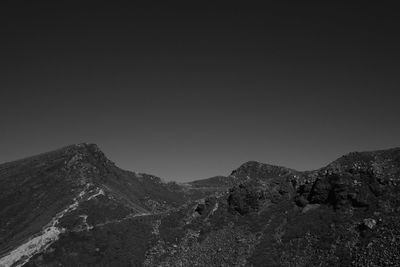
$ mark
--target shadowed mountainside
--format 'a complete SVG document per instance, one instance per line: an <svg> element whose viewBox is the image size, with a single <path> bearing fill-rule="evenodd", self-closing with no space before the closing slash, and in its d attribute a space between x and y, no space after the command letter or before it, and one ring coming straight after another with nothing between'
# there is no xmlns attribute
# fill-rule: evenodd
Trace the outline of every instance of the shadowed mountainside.
<svg viewBox="0 0 400 267"><path fill-rule="evenodd" d="M50 228L59 225L66 229L83 226L82 218L87 218L87 222L94 224L117 220L130 216L159 213L179 206L193 198L201 198L203 192L196 190L192 195L191 191L175 183L165 183L160 178L146 174L139 174L122 170L104 156L96 145L81 144L66 147L58 150L13 162L0 165L0 187L2 192L0 199L0 255L4 256L11 249L27 241L36 235L43 236L39 250L43 249L58 238L59 233L47 237L45 231L63 231ZM53 226L53 220L57 217L56 222Z"/></svg>
<svg viewBox="0 0 400 267"><path fill-rule="evenodd" d="M336 160L327 166L314 171L301 172L287 168L255 162L244 163L227 177L219 176L182 184L171 182L165 183L158 177L121 170L104 155L96 145L81 144L67 147L51 152L13 162L0 165L0 266L156 266L397 266L400 262L400 233L397 228L400 208L400 149L350 153Z"/></svg>

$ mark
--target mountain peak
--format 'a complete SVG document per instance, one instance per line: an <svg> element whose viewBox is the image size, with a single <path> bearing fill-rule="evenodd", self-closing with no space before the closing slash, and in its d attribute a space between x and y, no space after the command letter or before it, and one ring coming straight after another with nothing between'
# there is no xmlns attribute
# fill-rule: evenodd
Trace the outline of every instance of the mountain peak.
<svg viewBox="0 0 400 267"><path fill-rule="evenodd" d="M111 166L115 166L115 164L106 157L96 144L80 143L82 144L75 144L67 146L54 150L18 160L16 161L5 163L0 165L0 176L6 177L11 175L14 173L27 173L25 174L40 172L44 172L46 173L51 170L64 168L66 170L85 170L89 169L106 170Z"/></svg>
<svg viewBox="0 0 400 267"><path fill-rule="evenodd" d="M244 163L240 166L240 167L233 171L232 170L231 176L235 176L238 177L242 176L252 178L256 178L267 179L279 176L282 176L293 173L294 173L298 172L292 169L280 166L263 163L262 163L255 161L249 161Z"/></svg>
<svg viewBox="0 0 400 267"><path fill-rule="evenodd" d="M53 151L63 151L66 153L99 153L104 154L100 149L98 145L93 143L77 143L79 144L74 144L63 147Z"/></svg>

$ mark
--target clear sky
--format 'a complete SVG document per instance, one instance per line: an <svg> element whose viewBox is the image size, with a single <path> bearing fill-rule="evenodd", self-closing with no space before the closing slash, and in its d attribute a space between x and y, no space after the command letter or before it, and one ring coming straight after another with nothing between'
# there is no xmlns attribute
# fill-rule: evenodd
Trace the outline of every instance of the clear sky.
<svg viewBox="0 0 400 267"><path fill-rule="evenodd" d="M242 1L216 2L188 1L184 4L171 1L131 1L121 4L111 1L88 4L55 1L51 4L5 1L0 6L0 163L47 151L70 144L84 142L95 143L119 166L126 169L154 174L169 180L185 181L229 173L245 161L253 160L305 170L319 168L347 152L380 149L400 146L400 48L399 31L400 21L397 10L390 6L331 3L305 4L298 1L258 6Z"/></svg>

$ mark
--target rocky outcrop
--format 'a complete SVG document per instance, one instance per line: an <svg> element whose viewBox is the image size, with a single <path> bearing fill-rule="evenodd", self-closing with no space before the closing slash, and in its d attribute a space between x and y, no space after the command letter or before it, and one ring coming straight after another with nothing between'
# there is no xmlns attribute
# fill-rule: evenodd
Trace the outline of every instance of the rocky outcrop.
<svg viewBox="0 0 400 267"><path fill-rule="evenodd" d="M254 162L244 163L229 176L219 176L184 184L168 183L155 176L121 170L108 160L96 145L79 144L19 161L0 165L0 208L0 263L30 266L197 266L397 266L400 262L400 233L397 229L400 218L400 149L351 153L342 157L325 167L314 171L300 172L287 168Z"/></svg>
<svg viewBox="0 0 400 267"><path fill-rule="evenodd" d="M262 163L254 161L250 161L243 164L238 168L236 170L232 171L231 176L252 179L250 178L254 178L263 180L267 180L271 178L282 177L292 174L298 173L297 171L284 167L267 164Z"/></svg>

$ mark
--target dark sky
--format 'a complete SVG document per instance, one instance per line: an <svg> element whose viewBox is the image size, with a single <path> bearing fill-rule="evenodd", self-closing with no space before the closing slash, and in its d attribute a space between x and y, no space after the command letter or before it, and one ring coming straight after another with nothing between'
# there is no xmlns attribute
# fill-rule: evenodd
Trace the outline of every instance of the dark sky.
<svg viewBox="0 0 400 267"><path fill-rule="evenodd" d="M341 3L325 4L309 4L281 1L277 4L258 6L245 1L220 3L197 1L175 4L171 1L131 1L119 4L112 0L103 4L99 1L88 4L56 1L52 4L40 4L36 1L13 1L0 3L0 120L0 162L10 161L71 144L83 142L97 143L110 159L122 168L154 174L169 180L184 181L228 173L245 161L252 160L287 166L301 170L319 168L347 152L388 148L400 145L400 49L398 12L393 6Z"/></svg>

